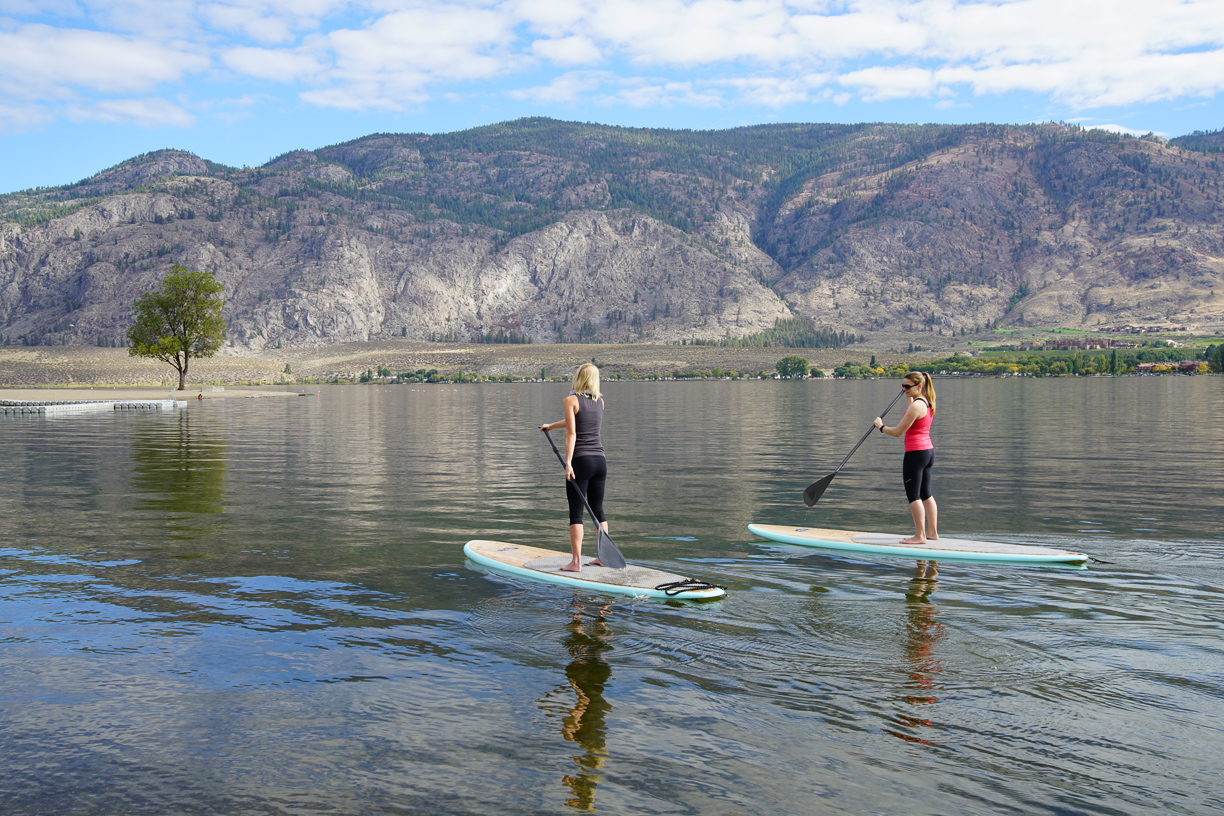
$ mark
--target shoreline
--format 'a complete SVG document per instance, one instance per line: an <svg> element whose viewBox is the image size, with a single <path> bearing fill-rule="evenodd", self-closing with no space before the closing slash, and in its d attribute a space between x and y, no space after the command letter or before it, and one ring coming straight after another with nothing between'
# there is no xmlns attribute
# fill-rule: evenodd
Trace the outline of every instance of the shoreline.
<svg viewBox="0 0 1224 816"><path fill-rule="evenodd" d="M170 398L179 401L195 402L200 393L207 399L222 399L298 396L300 391L295 388L291 390L273 391L266 388L228 387L220 391L212 391L210 386L179 391L169 390L160 386L134 387L71 385L50 386L40 388L0 386L0 402L32 402L36 403L114 401L119 402L139 402L163 400Z"/></svg>
<svg viewBox="0 0 1224 816"><path fill-rule="evenodd" d="M639 376L669 376L676 371L734 371L754 375L761 371L770 373L779 359L797 354L827 372L847 361L866 363L875 355L882 365L917 359L918 355L883 354L857 349L728 348L709 346L598 344L448 344L417 341L381 341L299 349L279 349L251 355L223 355L191 360L186 391L174 393L194 398L203 387L207 399L210 386L292 389L296 386L321 384L336 378L354 381L366 373L388 368L393 374L433 369L445 375L463 371L487 377L511 376L527 378L570 376L580 364L595 361L606 378ZM164 394L177 388L178 372L162 361L129 356L126 349L70 346L33 346L29 347L0 347L0 395L11 389L129 389L151 389Z"/></svg>
<svg viewBox="0 0 1224 816"><path fill-rule="evenodd" d="M692 345L566 344L452 344L417 341L379 341L310 348L280 349L249 355L230 354L192 360L185 391L177 392L178 372L159 360L129 356L126 349L63 346L0 347L0 399L24 399L3 396L14 391L55 389L115 391L137 389L142 399L153 393L159 400L169 392L194 400L202 389L206 397L249 395L260 388L277 395L332 382L357 384L364 376L376 382L394 381L396 374L433 371L448 378L460 373L488 379L512 378L517 380L566 379L584 362L596 363L605 379L669 379L678 373L719 377L726 372L748 377L773 373L779 360L798 355L828 375L846 362L860 367L872 361L885 371L899 364L913 366L950 357L950 349L933 349L904 353L883 353L860 349L827 349L772 347L742 348ZM235 394L213 388L241 389Z"/></svg>

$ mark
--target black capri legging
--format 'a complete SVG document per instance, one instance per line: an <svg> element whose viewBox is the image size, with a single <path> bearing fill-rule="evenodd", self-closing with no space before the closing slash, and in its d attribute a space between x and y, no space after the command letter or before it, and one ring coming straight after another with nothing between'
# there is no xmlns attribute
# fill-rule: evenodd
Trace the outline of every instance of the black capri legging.
<svg viewBox="0 0 1224 816"><path fill-rule="evenodd" d="M931 449L906 451L903 458L903 481L908 501L912 502L931 498L931 469L934 459L934 451Z"/></svg>
<svg viewBox="0 0 1224 816"><path fill-rule="evenodd" d="M583 523L584 505L582 495L586 496L599 523L606 520L603 507L607 470L606 457L596 455L575 457L572 462L576 480L566 480L566 489L569 508L569 520L571 525Z"/></svg>

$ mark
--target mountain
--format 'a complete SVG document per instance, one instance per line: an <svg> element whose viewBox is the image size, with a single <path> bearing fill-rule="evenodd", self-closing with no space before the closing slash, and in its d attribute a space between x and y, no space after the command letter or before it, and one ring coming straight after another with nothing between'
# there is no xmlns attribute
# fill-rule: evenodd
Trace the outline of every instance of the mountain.
<svg viewBox="0 0 1224 816"><path fill-rule="evenodd" d="M256 168L231 168L173 149L137 157L76 184L0 196L0 335L9 343L121 345L137 295L156 286L171 264L212 271L225 286L232 351L394 338L560 341L711 341L754 334L801 314L816 328L880 338L971 332L1005 326L1093 328L1152 322L1205 326L1224 322L1220 134L1194 134L1167 142L1050 124L1029 126L767 125L720 131L668 131L526 119L450 134L377 134L315 151L293 151Z"/></svg>

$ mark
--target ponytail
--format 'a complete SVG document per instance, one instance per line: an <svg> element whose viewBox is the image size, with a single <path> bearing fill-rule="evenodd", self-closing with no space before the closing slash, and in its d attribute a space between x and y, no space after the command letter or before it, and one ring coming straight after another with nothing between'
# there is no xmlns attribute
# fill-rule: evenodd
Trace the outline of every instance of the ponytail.
<svg viewBox="0 0 1224 816"><path fill-rule="evenodd" d="M936 396L932 378L928 372L920 372L923 379L922 392L923 396L930 406L932 413L934 412L936 403Z"/></svg>

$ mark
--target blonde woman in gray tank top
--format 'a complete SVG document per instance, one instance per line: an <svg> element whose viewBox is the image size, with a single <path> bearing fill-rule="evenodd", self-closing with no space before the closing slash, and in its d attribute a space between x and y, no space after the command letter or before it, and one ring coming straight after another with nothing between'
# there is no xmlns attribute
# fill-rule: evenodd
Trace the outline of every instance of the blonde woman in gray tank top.
<svg viewBox="0 0 1224 816"><path fill-rule="evenodd" d="M601 434L604 405L599 386L599 371L595 365L587 363L579 368L573 380L572 391L563 400L563 419L539 426L543 433L563 426L566 430L564 452L567 499L569 506L569 532L572 560L560 570L581 572L581 551L584 534L583 515L583 495L587 499L602 529L608 532L608 524L603 509L607 469ZM596 558L590 565L602 566Z"/></svg>

